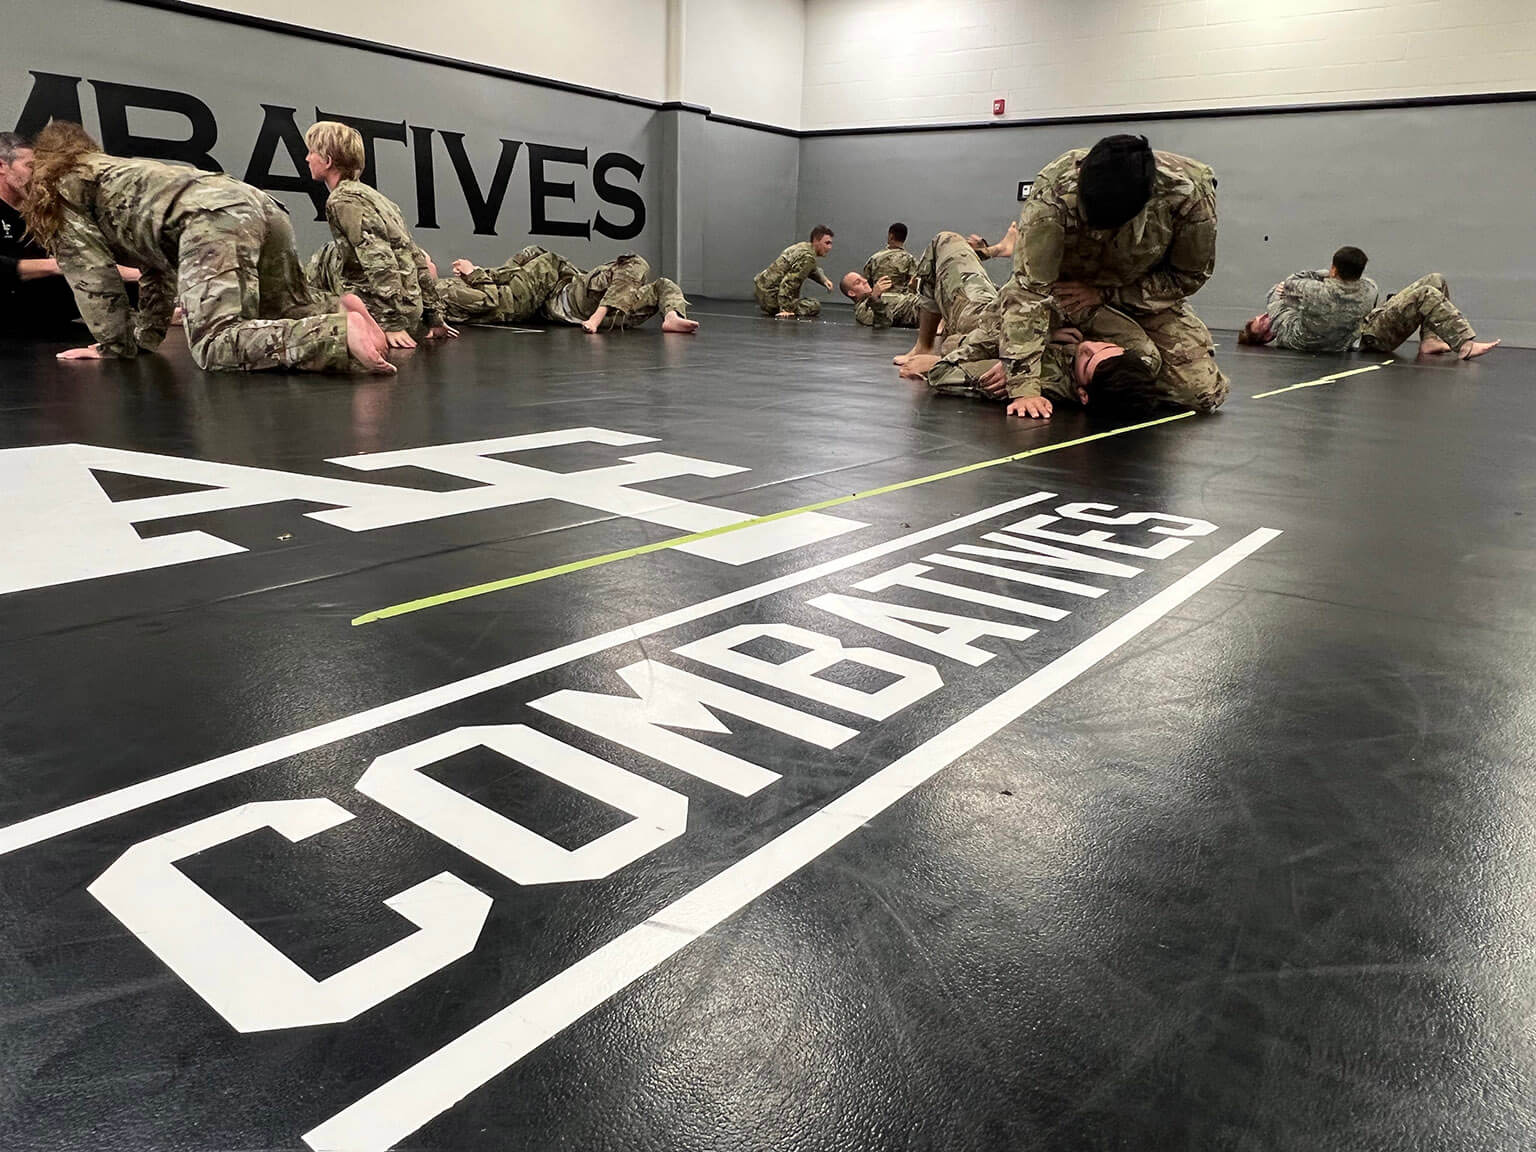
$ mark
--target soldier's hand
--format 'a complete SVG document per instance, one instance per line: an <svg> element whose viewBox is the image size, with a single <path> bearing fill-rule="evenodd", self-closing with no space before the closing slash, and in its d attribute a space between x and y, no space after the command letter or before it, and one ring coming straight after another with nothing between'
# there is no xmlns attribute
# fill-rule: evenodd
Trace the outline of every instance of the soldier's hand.
<svg viewBox="0 0 1536 1152"><path fill-rule="evenodd" d="M893 280L889 277L880 277L874 284L871 289L871 297L878 300L882 297L883 293L890 289L893 285Z"/></svg>
<svg viewBox="0 0 1536 1152"><path fill-rule="evenodd" d="M1000 398L1007 395L1006 371L999 361L991 366L977 381L977 385L981 390L989 395Z"/></svg>
<svg viewBox="0 0 1536 1152"><path fill-rule="evenodd" d="M458 330L446 324L442 324L433 327L426 334L425 338L430 341L453 339L459 336Z"/></svg>
<svg viewBox="0 0 1536 1152"><path fill-rule="evenodd" d="M795 319L795 313L788 311L780 311L775 318L778 319Z"/></svg>
<svg viewBox="0 0 1536 1152"><path fill-rule="evenodd" d="M141 270L132 266L117 265L117 271L121 279L126 283L137 283L141 278Z"/></svg>
<svg viewBox="0 0 1536 1152"><path fill-rule="evenodd" d="M405 349L416 348L416 343L409 333L402 330L386 332L386 339L388 348Z"/></svg>
<svg viewBox="0 0 1536 1152"><path fill-rule="evenodd" d="M86 347L69 349L58 354L57 358L61 360L97 360L103 358L99 345L94 344Z"/></svg>
<svg viewBox="0 0 1536 1152"><path fill-rule="evenodd" d="M1021 397L1011 402L1007 410L1009 416L1020 416L1038 419L1047 419L1051 416L1052 408L1051 402L1046 398L1039 396L1035 397Z"/></svg>
<svg viewBox="0 0 1536 1152"><path fill-rule="evenodd" d="M452 265L453 271L461 278L466 278L473 273L475 267L472 262L466 259L455 259Z"/></svg>
<svg viewBox="0 0 1536 1152"><path fill-rule="evenodd" d="M1096 287L1076 282L1057 282L1052 289L1053 296L1062 309L1071 315L1082 315L1092 311L1104 303L1104 295L1102 290Z"/></svg>

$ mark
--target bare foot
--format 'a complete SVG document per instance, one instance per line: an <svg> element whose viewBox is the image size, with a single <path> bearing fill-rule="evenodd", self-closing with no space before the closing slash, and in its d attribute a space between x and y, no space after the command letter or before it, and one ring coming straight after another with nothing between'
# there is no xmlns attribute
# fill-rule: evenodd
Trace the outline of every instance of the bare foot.
<svg viewBox="0 0 1536 1152"><path fill-rule="evenodd" d="M662 326L663 332L681 333L690 334L696 332L700 326L698 321L685 318L674 311L669 311L665 316Z"/></svg>
<svg viewBox="0 0 1536 1152"><path fill-rule="evenodd" d="M899 373L900 377L908 379L919 380L923 379L939 360L938 356L930 354L916 354L905 357Z"/></svg>
<svg viewBox="0 0 1536 1152"><path fill-rule="evenodd" d="M349 293L339 296L339 303L342 309L349 314L359 316L364 322L367 329L374 338L378 352L382 356L388 346L387 336L375 320L359 296Z"/></svg>
<svg viewBox="0 0 1536 1152"><path fill-rule="evenodd" d="M349 310L346 315L347 325L347 342L350 354L371 372L377 374L392 374L396 372L395 367L386 360L377 344L365 318Z"/></svg>
<svg viewBox="0 0 1536 1152"><path fill-rule="evenodd" d="M1426 356L1443 354L1452 350L1449 344L1435 337L1426 337L1420 341L1418 354Z"/></svg>
<svg viewBox="0 0 1536 1152"><path fill-rule="evenodd" d="M1497 339L1489 342L1466 341L1457 354L1461 360L1469 360L1483 355L1500 345L1502 341Z"/></svg>
<svg viewBox="0 0 1536 1152"><path fill-rule="evenodd" d="M893 365L903 366L912 358L918 356L930 356L936 354L933 346L917 342L907 353L893 357Z"/></svg>

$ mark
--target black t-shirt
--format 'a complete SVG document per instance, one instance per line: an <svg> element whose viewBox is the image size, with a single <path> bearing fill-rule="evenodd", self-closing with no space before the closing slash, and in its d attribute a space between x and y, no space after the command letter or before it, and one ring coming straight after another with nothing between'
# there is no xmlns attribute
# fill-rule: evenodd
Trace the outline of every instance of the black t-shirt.
<svg viewBox="0 0 1536 1152"><path fill-rule="evenodd" d="M64 277L57 275L21 281L17 262L24 259L46 259L49 253L27 233L21 213L5 201L0 200L0 330L13 334L55 334L70 327L79 314L72 291Z"/></svg>

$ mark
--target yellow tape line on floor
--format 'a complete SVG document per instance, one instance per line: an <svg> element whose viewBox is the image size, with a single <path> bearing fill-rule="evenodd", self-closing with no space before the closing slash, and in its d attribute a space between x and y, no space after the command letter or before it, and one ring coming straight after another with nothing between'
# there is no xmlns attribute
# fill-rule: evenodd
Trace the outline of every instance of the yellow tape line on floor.
<svg viewBox="0 0 1536 1152"><path fill-rule="evenodd" d="M1262 393L1256 394L1251 398L1256 399L1264 398L1299 389L1313 387L1327 384L1353 376L1369 372L1374 372L1391 365L1393 361L1389 360L1377 365L1369 366L1332 374L1313 380L1299 383Z"/></svg>
<svg viewBox="0 0 1536 1152"><path fill-rule="evenodd" d="M351 620L354 627L552 578L707 539L801 514L819 511L867 498L890 493L1151 427L1186 418L1195 414L1187 411L948 470L714 528L415 600L370 612Z"/></svg>

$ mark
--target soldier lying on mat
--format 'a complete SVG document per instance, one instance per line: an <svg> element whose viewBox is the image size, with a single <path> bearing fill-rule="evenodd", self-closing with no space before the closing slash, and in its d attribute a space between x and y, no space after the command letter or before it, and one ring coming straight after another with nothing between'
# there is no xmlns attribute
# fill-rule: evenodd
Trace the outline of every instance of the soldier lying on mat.
<svg viewBox="0 0 1536 1152"><path fill-rule="evenodd" d="M1272 288L1265 311L1247 322L1239 334L1239 343L1251 345L1273 344L1290 350L1306 352L1343 352L1358 346L1370 351L1392 352L1418 330L1421 356L1456 351L1462 360L1482 356L1501 342L1477 342L1474 330L1451 301L1449 286L1443 276L1434 272L1414 282L1378 306L1379 292L1376 283L1363 275L1368 259L1361 249L1348 245L1337 250L1328 271L1302 270Z"/></svg>

